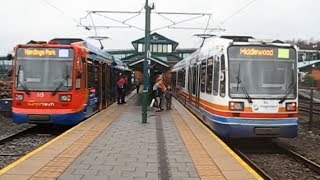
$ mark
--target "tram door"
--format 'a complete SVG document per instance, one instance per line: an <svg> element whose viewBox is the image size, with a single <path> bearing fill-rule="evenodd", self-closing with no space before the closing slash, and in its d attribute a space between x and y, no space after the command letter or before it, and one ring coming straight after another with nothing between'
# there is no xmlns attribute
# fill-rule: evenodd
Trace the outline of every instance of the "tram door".
<svg viewBox="0 0 320 180"><path fill-rule="evenodd" d="M197 108L198 107L199 107L199 75L199 65L192 65L194 66L190 66L189 71L189 82L188 80L189 88L189 94L190 102L193 102Z"/></svg>
<svg viewBox="0 0 320 180"><path fill-rule="evenodd" d="M188 71L188 81L187 85L188 85L189 98L189 102L192 102L192 66L189 66Z"/></svg>
<svg viewBox="0 0 320 180"><path fill-rule="evenodd" d="M97 64L96 62L97 74L98 72L97 78L98 84L97 89L96 87L98 94L97 92L98 98L98 102L99 110L103 109L102 108L102 101L103 97L102 99L103 94L102 83L103 76L102 75L102 68L103 64L99 62Z"/></svg>
<svg viewBox="0 0 320 180"><path fill-rule="evenodd" d="M107 106L108 106L113 102L112 99L113 96L112 91L113 93L112 89L111 74L112 74L111 69L109 65L106 65L106 71L105 69L106 77L106 90Z"/></svg>
<svg viewBox="0 0 320 180"><path fill-rule="evenodd" d="M106 75L107 77L106 67L106 63L102 63L102 70L101 68L102 74L102 80L101 78L102 84L101 88L102 100L102 108L105 109L107 104L107 88L106 77L107 79Z"/></svg>
<svg viewBox="0 0 320 180"><path fill-rule="evenodd" d="M195 74L194 73L195 82L195 86L196 102L196 108L197 106L199 109L200 104L200 72L201 64L199 64L193 67L196 69L194 70Z"/></svg>

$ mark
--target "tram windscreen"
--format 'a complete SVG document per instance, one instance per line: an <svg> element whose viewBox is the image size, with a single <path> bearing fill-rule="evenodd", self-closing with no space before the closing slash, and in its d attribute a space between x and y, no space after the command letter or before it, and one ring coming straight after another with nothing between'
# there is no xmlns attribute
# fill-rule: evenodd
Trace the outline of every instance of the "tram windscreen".
<svg viewBox="0 0 320 180"><path fill-rule="evenodd" d="M295 48L267 46L232 46L228 48L229 68L229 91L230 97L239 98L246 98L243 88L244 88L252 98L282 98L286 91L290 88L290 92L287 98L293 98L296 96L295 91L296 86L291 86L296 83L297 63Z"/></svg>
<svg viewBox="0 0 320 180"><path fill-rule="evenodd" d="M42 91L67 91L71 90L72 86L72 70L74 54L74 50L69 48L18 48L16 54L17 58L15 67L16 69L16 81L15 86L17 90Z"/></svg>

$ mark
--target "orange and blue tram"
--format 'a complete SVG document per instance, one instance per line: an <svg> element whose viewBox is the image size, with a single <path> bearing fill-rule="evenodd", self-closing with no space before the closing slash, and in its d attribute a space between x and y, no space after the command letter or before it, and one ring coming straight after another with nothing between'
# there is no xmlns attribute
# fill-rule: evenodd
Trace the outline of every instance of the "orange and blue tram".
<svg viewBox="0 0 320 180"><path fill-rule="evenodd" d="M12 119L14 123L49 124L72 125L82 121L86 118L105 108L115 101L116 94L115 87L116 81L120 73L125 74L131 78L131 70L123 63L115 60L112 55L93 46L81 39L57 38L47 42L32 42L25 44L20 44L15 47L14 63L13 70L13 86Z"/></svg>

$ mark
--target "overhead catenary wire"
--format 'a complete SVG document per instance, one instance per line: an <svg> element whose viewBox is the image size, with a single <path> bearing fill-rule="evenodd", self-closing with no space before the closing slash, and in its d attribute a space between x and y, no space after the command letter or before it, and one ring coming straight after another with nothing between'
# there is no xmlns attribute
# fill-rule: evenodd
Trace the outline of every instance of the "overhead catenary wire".
<svg viewBox="0 0 320 180"><path fill-rule="evenodd" d="M250 1L243 6L241 7L234 13L229 16L220 23L218 27L222 27L220 26L224 24L236 15L243 11L243 10L254 2L258 0L252 0Z"/></svg>
<svg viewBox="0 0 320 180"><path fill-rule="evenodd" d="M156 28L150 31L153 31L151 32L159 30L166 28L169 28L170 26L175 25L186 22L196 19L203 17L205 15L198 15L198 16L183 20L179 21L176 22L171 24L167 25L157 28Z"/></svg>
<svg viewBox="0 0 320 180"><path fill-rule="evenodd" d="M90 18L93 26L94 28L95 35L97 36L97 32L95 26L94 21L91 14L90 13Z"/></svg>
<svg viewBox="0 0 320 180"><path fill-rule="evenodd" d="M211 17L211 13L208 17L208 19L205 30L204 29L204 33L205 35L208 28L210 21Z"/></svg>
<svg viewBox="0 0 320 180"><path fill-rule="evenodd" d="M141 28L130 24L119 20L115 19L99 13L93 13L97 15L113 21L126 25L130 27L131 29L131 27L139 30L143 31L145 30Z"/></svg>
<svg viewBox="0 0 320 180"><path fill-rule="evenodd" d="M44 2L50 6L58 11L62 14L69 17L70 18L77 24L79 24L79 21L72 17L73 16L68 15L63 11L59 8L53 4L46 0L43 0L43 2Z"/></svg>
<svg viewBox="0 0 320 180"><path fill-rule="evenodd" d="M221 28L209 28L210 22L212 17L211 13L184 12L159 12L154 9L154 11L150 13L155 14L156 14L163 18L164 19L170 22L167 25L153 29L150 31L152 32L166 28L171 29L181 29L200 30L204 30L205 34L208 30L212 31L217 30L225 30ZM89 13L92 17L92 14L102 17L115 22L120 23L125 26L100 26L102 25L96 26L94 23L92 26L80 24L84 27L87 28L134 28L139 30L144 31L144 28L141 28L128 22L141 14L146 13L143 8L139 11L88 11L88 14L84 17L80 19L82 20L87 18ZM178 27L175 25L180 24L200 18L207 16L208 16L208 18L206 24L204 28L198 27ZM134 15L126 19L122 20L117 19L110 16L107 14L134 14ZM188 16L192 16L193 17L185 19L178 21L176 21L171 18L167 17L170 15L174 15L172 16L176 17L176 15Z"/></svg>
<svg viewBox="0 0 320 180"><path fill-rule="evenodd" d="M173 23L174 24L176 23L172 20L161 14L157 13L156 9L155 12L161 17Z"/></svg>
<svg viewBox="0 0 320 180"><path fill-rule="evenodd" d="M128 18L123 21L123 23L124 23L140 15L142 12L144 8L145 7L142 7L139 12L135 15L133 15L133 16Z"/></svg>
<svg viewBox="0 0 320 180"><path fill-rule="evenodd" d="M161 17L170 22L170 24L160 27L156 28L150 31L152 32L166 28L177 29L192 29L194 30L198 28L190 27L192 28L184 27L176 27L175 25L190 21L196 19L206 16L208 16L208 20L207 24L205 28L199 28L197 29L202 29L206 32L208 29L211 30L219 30L216 28L209 28L209 24L212 14L210 13L197 13L177 12L158 12L154 10L156 12L152 12L150 13L157 14ZM80 25L86 28L92 27L95 28L134 28L143 31L145 29L131 24L127 22L145 12L141 11L145 8L143 8L139 11L88 11L88 13L85 17L81 18L81 21L86 18L87 18L88 14L95 14L99 16L110 20L116 22L117 22L122 24L126 26L93 26L83 25L81 22ZM134 15L124 20L119 20L106 15L107 14L119 14L122 13L134 14ZM193 17L179 21L175 21L166 16L167 15L184 15L193 16Z"/></svg>
<svg viewBox="0 0 320 180"><path fill-rule="evenodd" d="M43 0L43 2L44 2L53 8L58 11L62 14L72 19L77 25L77 26L81 26L81 19L82 19L81 17L79 21L72 17L73 16L68 15L62 10L53 4L46 0ZM85 18L90 14L88 14L83 18ZM87 30L91 30L86 27L85 28ZM97 33L95 30L95 34L97 37ZM101 47L102 47L102 43L100 42Z"/></svg>
<svg viewBox="0 0 320 180"><path fill-rule="evenodd" d="M155 9L153 13L158 15L164 19L171 22L171 24L156 28L151 31L154 31L166 28L171 29L176 29L195 30L204 30L205 33L208 30L214 31L215 30L224 30L220 28L209 28L209 26L212 15L211 13L196 13L176 12L159 12ZM176 25L199 18L204 17L204 16L208 16L208 20L205 28L193 27L177 27ZM166 16L164 15L180 15L197 16L192 18L180 21L177 22L173 20Z"/></svg>

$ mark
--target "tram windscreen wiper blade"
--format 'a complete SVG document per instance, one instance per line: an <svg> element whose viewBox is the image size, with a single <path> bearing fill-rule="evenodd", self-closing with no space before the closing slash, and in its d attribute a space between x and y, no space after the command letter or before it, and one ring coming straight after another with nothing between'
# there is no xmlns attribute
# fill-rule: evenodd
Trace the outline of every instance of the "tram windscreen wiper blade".
<svg viewBox="0 0 320 180"><path fill-rule="evenodd" d="M248 93L242 82L238 76L236 77L238 82L239 83L241 88L245 95L247 100L248 100L249 103L252 103L252 99Z"/></svg>
<svg viewBox="0 0 320 180"><path fill-rule="evenodd" d="M19 85L24 89L22 90L26 90L25 91L28 96L30 93L30 92L27 86L22 83L19 77L20 77L20 73L21 67L23 65L19 65L18 70L18 72L16 76L18 85Z"/></svg>
<svg viewBox="0 0 320 180"><path fill-rule="evenodd" d="M279 102L279 104L283 103L287 98L291 92L294 88L295 86L295 82L292 82L285 92L284 95L284 96Z"/></svg>
<svg viewBox="0 0 320 180"><path fill-rule="evenodd" d="M238 90L238 89L240 81L239 82L240 78L239 80L240 74L240 63L238 69L237 82L237 92Z"/></svg>
<svg viewBox="0 0 320 180"><path fill-rule="evenodd" d="M56 89L52 92L52 96L54 96L63 85L65 81L69 78L69 75L67 74L64 79L60 82Z"/></svg>

